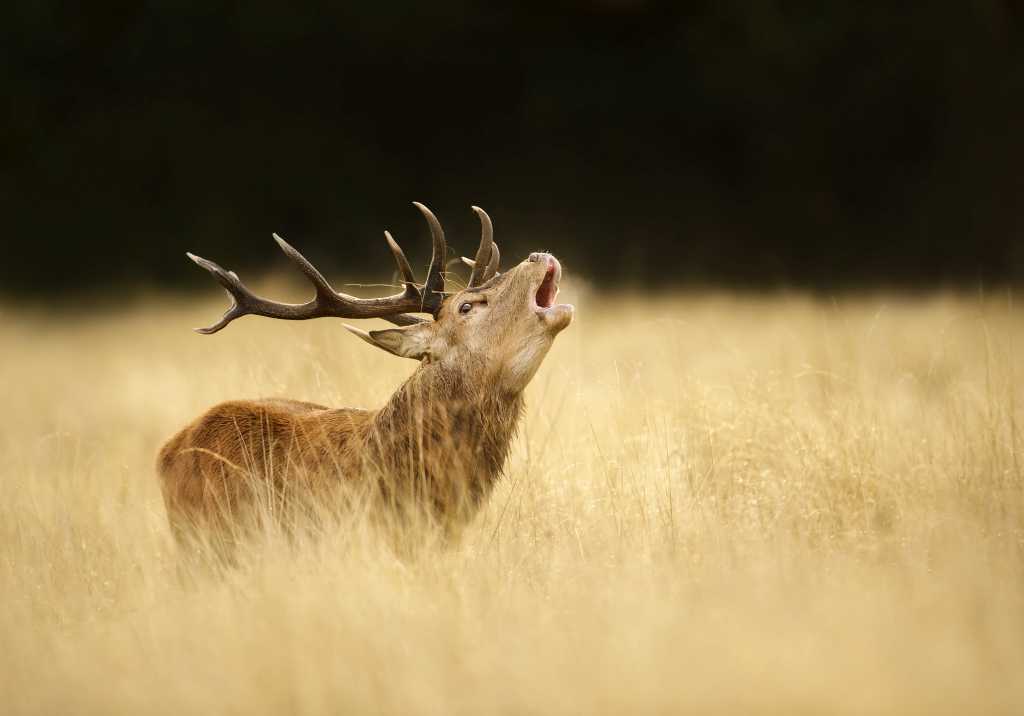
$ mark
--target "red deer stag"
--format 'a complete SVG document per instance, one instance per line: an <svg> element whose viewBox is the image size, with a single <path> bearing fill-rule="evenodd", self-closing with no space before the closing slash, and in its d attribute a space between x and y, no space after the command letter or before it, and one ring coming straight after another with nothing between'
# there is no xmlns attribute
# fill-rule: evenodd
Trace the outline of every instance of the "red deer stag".
<svg viewBox="0 0 1024 716"><path fill-rule="evenodd" d="M321 317L385 319L400 327L367 332L347 325L347 329L374 347L420 362L417 368L381 409L330 408L314 403L282 399L232 401L215 406L171 438L160 451L157 466L170 522L177 537L200 524L232 525L251 506L257 490L268 488L275 494L295 487L310 495L342 482L367 481L392 502L411 496L436 519L449 524L464 522L490 491L501 472L523 408L523 392L560 331L572 322L574 308L567 304L555 304L561 270L558 260L546 253L534 253L508 272L498 273L499 253L488 214L473 206L483 228L475 260L463 259L473 269L466 289L445 293L446 244L441 224L427 207L414 203L429 225L434 248L425 283L417 284L407 259L388 231L384 234L403 280L403 291L384 298L358 298L337 292L306 258L275 234L281 249L314 285L316 295L305 304L278 303L252 294L235 273L190 253L189 258L212 274L233 300L220 322L197 332L211 335L245 314L297 321ZM412 313L432 314L432 319L416 317Z"/></svg>

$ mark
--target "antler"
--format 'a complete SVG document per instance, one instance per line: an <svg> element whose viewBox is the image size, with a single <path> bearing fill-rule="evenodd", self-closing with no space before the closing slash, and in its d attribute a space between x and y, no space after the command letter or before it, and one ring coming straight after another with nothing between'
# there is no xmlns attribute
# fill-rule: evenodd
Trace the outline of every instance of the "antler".
<svg viewBox="0 0 1024 716"><path fill-rule="evenodd" d="M444 266L447 249L442 228L434 214L423 204L412 202L425 218L430 228L433 245L432 257L426 281L422 289L416 286L410 265L401 249L388 232L384 234L403 279L404 289L401 293L379 298L357 298L334 290L320 272L300 253L275 233L275 239L288 258L293 261L314 286L316 293L311 300L303 304L292 304L270 301L252 293L233 271L227 271L215 263L190 253L185 255L212 274L232 298L232 303L218 323L195 331L208 335L217 332L234 320L245 315L254 315L287 320L304 320L321 317L366 318L381 317L403 326L421 320L404 314L408 312L428 312L436 315L444 298Z"/></svg>
<svg viewBox="0 0 1024 716"><path fill-rule="evenodd" d="M474 261L463 257L464 263L472 268L468 287L478 287L496 275L500 262L500 252L497 244L493 239L493 225L487 213L479 207L473 206L473 210L477 215L481 223L481 241Z"/></svg>

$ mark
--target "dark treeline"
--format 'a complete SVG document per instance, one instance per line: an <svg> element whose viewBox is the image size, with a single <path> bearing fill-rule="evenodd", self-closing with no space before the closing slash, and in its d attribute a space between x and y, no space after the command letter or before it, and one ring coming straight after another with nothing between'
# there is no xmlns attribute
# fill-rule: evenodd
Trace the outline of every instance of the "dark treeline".
<svg viewBox="0 0 1024 716"><path fill-rule="evenodd" d="M426 263L429 243L410 201L420 199L438 211L455 249L472 251L477 231L470 203L490 211L508 261L530 248L549 248L594 276L760 285L908 285L1013 281L1024 277L1024 216L1019 177L1024 153L1024 43L1021 6L996 0L969 3L641 2L625 0L494 4L449 0L429 2L131 2L77 3L25 0L7 7L0 34L6 123L0 141L0 198L5 246L0 288L11 291L148 283L209 282L182 254L189 249L241 270L283 264L269 233L277 230L325 268L380 281L391 271L381 231L390 228L418 264Z"/></svg>

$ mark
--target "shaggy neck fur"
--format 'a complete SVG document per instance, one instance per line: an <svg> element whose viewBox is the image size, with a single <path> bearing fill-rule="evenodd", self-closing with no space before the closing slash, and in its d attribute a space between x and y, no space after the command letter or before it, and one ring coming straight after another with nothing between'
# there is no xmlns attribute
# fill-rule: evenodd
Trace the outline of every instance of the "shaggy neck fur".
<svg viewBox="0 0 1024 716"><path fill-rule="evenodd" d="M485 365L453 366L441 362L422 364L376 415L371 428L370 442L383 475L389 476L391 492L412 488L418 495L427 497L437 512L446 515L472 512L489 493L502 470L523 409L522 392L504 393L496 388L495 383L478 377L488 375Z"/></svg>

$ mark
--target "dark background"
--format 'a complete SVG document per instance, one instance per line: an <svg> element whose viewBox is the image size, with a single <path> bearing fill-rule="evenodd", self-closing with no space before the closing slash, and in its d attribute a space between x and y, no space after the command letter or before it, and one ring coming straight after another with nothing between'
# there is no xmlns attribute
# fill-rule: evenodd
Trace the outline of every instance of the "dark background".
<svg viewBox="0 0 1024 716"><path fill-rule="evenodd" d="M594 279L814 287L987 285L1024 279L1024 226L1020 168L1024 159L1024 11L1011 2L850 3L723 1L690 4L628 1L515 3L431 2L266 3L258 2L33 2L8 4L0 30L5 125L0 140L0 207L4 239L0 291L9 293L149 285L209 287L209 279L181 255L188 249L242 271L284 266L269 233L277 230L323 268L368 280L388 280L392 269L381 231L390 228L420 268L430 255L426 231L410 200L423 200L439 214L454 250L471 253L479 231L468 205L479 204L491 213L508 263L532 248L548 248Z"/></svg>

